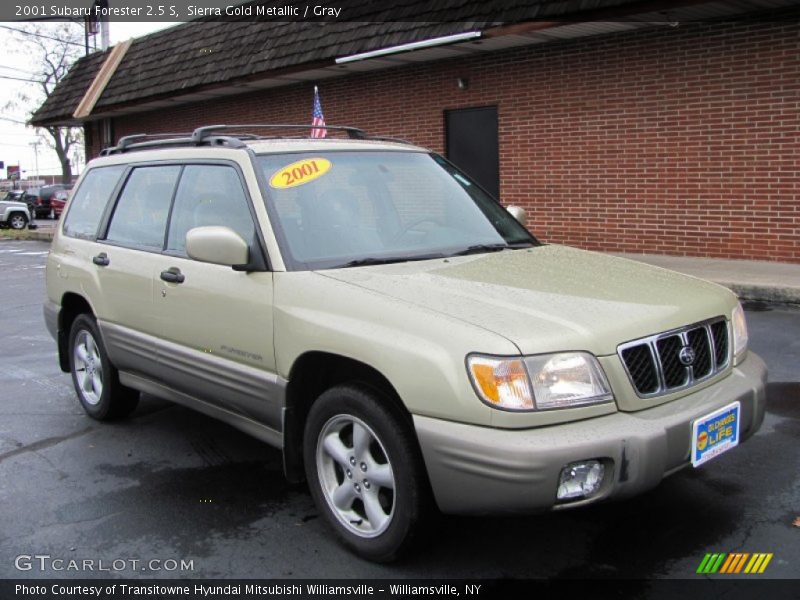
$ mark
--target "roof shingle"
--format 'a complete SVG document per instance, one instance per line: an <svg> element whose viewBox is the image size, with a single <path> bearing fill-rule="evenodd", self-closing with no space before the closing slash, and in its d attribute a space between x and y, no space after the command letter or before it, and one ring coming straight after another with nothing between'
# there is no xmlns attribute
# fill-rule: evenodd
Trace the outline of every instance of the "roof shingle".
<svg viewBox="0 0 800 600"><path fill-rule="evenodd" d="M199 20L181 24L134 40L130 48L95 105L95 111L155 98L172 96L237 80L247 80L275 71L316 64L331 65L335 58L432 38L536 19L564 17L584 11L630 4L638 0L395 0L388 9L386 3L360 0L339 0L350 20L331 22L219 21ZM53 93L33 115L31 122L36 125L70 120L74 111L105 59L108 52L99 52L79 59Z"/></svg>

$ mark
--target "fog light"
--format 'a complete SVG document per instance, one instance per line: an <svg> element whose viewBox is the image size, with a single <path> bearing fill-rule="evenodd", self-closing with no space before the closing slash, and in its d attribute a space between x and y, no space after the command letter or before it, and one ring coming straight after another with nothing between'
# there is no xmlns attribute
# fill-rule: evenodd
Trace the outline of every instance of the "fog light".
<svg viewBox="0 0 800 600"><path fill-rule="evenodd" d="M602 483L604 475L604 465L596 460L589 460L569 464L561 470L557 495L558 500L565 500L589 497L598 491Z"/></svg>

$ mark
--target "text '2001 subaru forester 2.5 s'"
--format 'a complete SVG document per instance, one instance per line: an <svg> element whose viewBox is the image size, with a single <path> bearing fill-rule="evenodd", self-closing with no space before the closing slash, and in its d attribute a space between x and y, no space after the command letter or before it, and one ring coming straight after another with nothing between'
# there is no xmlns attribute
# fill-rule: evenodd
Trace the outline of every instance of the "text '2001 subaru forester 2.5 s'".
<svg viewBox="0 0 800 600"><path fill-rule="evenodd" d="M721 286L623 259L539 242L498 202L440 155L405 143L370 138L357 129L341 128L349 138L267 138L253 134L269 126L213 126L171 139L126 138L87 166L55 235L47 264L46 321L58 344L61 368L71 373L78 397L89 416L102 420L126 415L135 408L139 392L151 393L217 417L281 449L288 478L306 479L317 506L344 543L362 556L385 562L398 556L426 533L435 510L461 514L524 513L574 507L643 492L680 468L701 465L754 434L764 418L765 363L748 351L745 315L735 296Z"/></svg>

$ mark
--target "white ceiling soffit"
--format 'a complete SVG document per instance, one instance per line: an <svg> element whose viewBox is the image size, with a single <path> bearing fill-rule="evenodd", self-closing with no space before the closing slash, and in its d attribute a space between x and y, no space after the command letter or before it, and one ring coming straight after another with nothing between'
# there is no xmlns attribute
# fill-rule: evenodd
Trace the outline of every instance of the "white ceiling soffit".
<svg viewBox="0 0 800 600"><path fill-rule="evenodd" d="M670 24L739 15L750 12L784 8L798 4L797 0L722 0L714 2L669 8L631 16L619 21L598 21L574 23L506 35L477 37L471 34L458 41L443 45L420 43L420 47L404 50L400 47L383 49L375 52L376 56L360 60L351 58L340 64L284 75L268 77L244 83L240 82L162 100L145 103L101 115L92 114L92 118L152 110L161 107L223 97L252 91L332 78L353 73L375 71L403 65L440 60L474 54L557 41L653 27L666 27ZM457 40L459 36L450 36Z"/></svg>

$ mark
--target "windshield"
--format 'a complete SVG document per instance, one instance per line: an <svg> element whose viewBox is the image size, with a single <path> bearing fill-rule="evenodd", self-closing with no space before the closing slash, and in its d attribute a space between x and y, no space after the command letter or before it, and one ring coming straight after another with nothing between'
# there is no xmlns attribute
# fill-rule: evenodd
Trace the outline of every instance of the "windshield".
<svg viewBox="0 0 800 600"><path fill-rule="evenodd" d="M266 196L269 210L287 268L294 270L334 268L449 256L474 252L487 252L513 247L528 247L539 244L501 205L441 156L417 152L380 151L334 151L257 156L267 182Z"/></svg>

